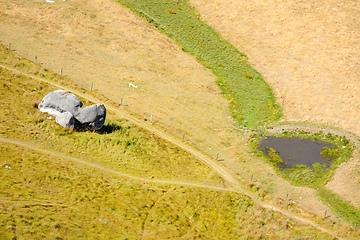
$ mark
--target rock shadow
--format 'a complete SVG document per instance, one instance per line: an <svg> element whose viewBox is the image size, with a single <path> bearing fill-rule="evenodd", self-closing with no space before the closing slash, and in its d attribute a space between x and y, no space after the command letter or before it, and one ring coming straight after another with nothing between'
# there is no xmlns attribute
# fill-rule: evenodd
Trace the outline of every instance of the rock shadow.
<svg viewBox="0 0 360 240"><path fill-rule="evenodd" d="M118 131L122 129L123 128L115 123L105 123L102 127L101 129L95 130L96 133L104 135L102 134L110 134L116 131Z"/></svg>

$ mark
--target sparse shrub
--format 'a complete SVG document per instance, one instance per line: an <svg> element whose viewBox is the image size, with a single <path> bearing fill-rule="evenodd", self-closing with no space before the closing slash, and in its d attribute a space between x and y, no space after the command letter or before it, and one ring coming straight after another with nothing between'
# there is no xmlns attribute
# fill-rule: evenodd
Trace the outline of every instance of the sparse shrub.
<svg viewBox="0 0 360 240"><path fill-rule="evenodd" d="M176 14L176 11L171 9L170 10L169 8L168 13L172 14Z"/></svg>
<svg viewBox="0 0 360 240"><path fill-rule="evenodd" d="M278 152L278 151L273 148L268 147L267 149L267 153L270 158L274 163L278 165L283 163L283 161Z"/></svg>
<svg viewBox="0 0 360 240"><path fill-rule="evenodd" d="M246 75L245 73L245 78L250 79L254 78L253 77L251 74L247 73Z"/></svg>

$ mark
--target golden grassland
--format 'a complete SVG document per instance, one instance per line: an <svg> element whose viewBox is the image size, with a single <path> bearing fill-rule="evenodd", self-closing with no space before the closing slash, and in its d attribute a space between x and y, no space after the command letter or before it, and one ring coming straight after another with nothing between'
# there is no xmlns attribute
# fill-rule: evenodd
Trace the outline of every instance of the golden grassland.
<svg viewBox="0 0 360 240"><path fill-rule="evenodd" d="M318 239L331 239L332 237L316 228L284 216L277 212L260 207L244 194L228 189L221 178L186 152L122 120L116 120L110 112L103 130L77 132L63 129L36 108L43 95L56 88L51 85L23 75L16 74L1 67L1 86L0 91L2 104L1 113L1 181L0 230L2 239L36 239L40 238L55 239L162 239L167 238L178 239L209 238L232 239L236 238L273 239L280 237L290 239L301 239L306 236ZM345 223L342 230L355 234ZM17 64L20 69L26 67L26 60ZM57 76L48 71L44 71L51 76ZM67 78L67 85L72 83ZM191 186L195 182L199 186Z"/></svg>
<svg viewBox="0 0 360 240"><path fill-rule="evenodd" d="M170 133L181 138L185 133L185 139L204 153L215 157L219 153L224 165L236 172L243 181L248 182L252 174L276 196L284 196L288 193L308 211L321 215L327 208L317 198L313 190L295 187L278 177L273 169L251 154L247 144L246 133L235 128L228 107L229 102L225 100L216 84L216 77L198 63L193 57L186 53L173 41L150 26L148 22L138 17L117 3L108 0L96 1L83 1L77 0L49 4L42 1L1 1L0 37L5 46L10 41L13 50L32 61L36 55L39 64L58 73L62 67L64 75L69 77L79 84L79 88L89 88L92 81L94 91L104 94L113 101L119 103L123 97L122 107L147 120L153 114L153 121ZM139 88L128 87L130 82Z"/></svg>
<svg viewBox="0 0 360 240"><path fill-rule="evenodd" d="M247 144L246 132L233 128L234 123L228 111L228 102L224 99L215 83L216 78L189 55L183 52L180 47L164 35L160 34L145 21L137 17L128 10L111 1L76 1L48 4L42 1L0 1L0 38L3 44L10 42L12 47L17 53L30 59L37 55L37 61L43 66L58 72L62 68L64 74L77 82L77 89L84 91L93 81L95 95L106 102L106 98L101 98L100 92L118 104L123 97L123 108L131 111L141 118L148 120L152 114L155 123L170 133L181 138L185 132L185 140L209 155L214 156L219 152L223 165L233 169L244 184L258 189L275 202L289 194L296 207L304 210L312 217L314 213L321 217L326 209L331 217L331 211L317 197L312 189L293 186L276 175L273 169L251 154ZM134 130L132 125L121 120L109 118L113 121L107 123L108 129L116 129L116 131L100 135L92 132L74 133L62 132L56 125L46 121L38 124L43 125L41 134L36 134L39 143L43 142L52 148L59 142L60 146L68 140L75 145L67 147L67 155L74 155L78 159L83 159L85 153L90 164L99 161L107 169L120 170L125 173L140 176L145 173L145 177L165 177L170 181L191 181L204 182L215 186L226 187L225 183L209 169L198 163L194 164L193 172L184 172L180 170L183 165L175 161L183 155L192 158L184 152L165 144L157 154L173 162L164 169L169 176L152 168L161 165L147 150L139 159L134 159L132 152L137 146L127 146L130 151L124 157L119 152L106 148L105 141L115 142L121 131L126 131L129 135L127 141L140 142L147 147L153 147L158 143L157 137L147 133L138 138L142 133L141 129ZM357 193L347 189L356 189L360 182L350 181L351 184L341 185L339 192L343 191L347 200L355 204ZM31 71L39 75L46 74L66 85L67 79L44 72L31 65ZM24 63L19 64L18 59L2 59L3 64L17 65L20 69ZM6 121L1 126L21 136L22 130L17 131ZM115 161L120 155L130 165L124 169ZM106 151L96 151L89 143L99 143ZM341 172L340 177L334 178L346 184L344 177L350 169ZM347 232L349 227L345 223L342 228L335 224L336 231ZM344 165L340 170L348 166L357 167L358 157L350 161L351 165ZM44 91L31 101L33 105L39 102ZM50 133L54 128L61 136L61 140ZM150 159L152 165L148 169L144 162ZM22 105L13 101L19 108L27 105L28 101ZM31 126L22 127L19 123L13 122L23 130ZM130 81L139 87L135 88L129 87ZM251 175L254 174L254 183L249 184ZM248 236L261 236L257 233L250 232ZM325 225L329 226L333 220L327 219ZM253 58L250 54L249 62L254 62ZM65 151L62 146L56 151ZM43 118L41 114L33 119ZM37 86L32 86L35 90L39 90ZM144 141L150 137L151 142ZM25 64L26 72L29 66ZM126 144L121 148L126 149Z"/></svg>

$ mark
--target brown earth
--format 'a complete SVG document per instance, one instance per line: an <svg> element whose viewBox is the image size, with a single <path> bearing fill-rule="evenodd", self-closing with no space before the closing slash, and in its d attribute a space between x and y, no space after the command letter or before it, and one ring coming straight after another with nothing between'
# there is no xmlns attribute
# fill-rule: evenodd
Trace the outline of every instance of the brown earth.
<svg viewBox="0 0 360 240"><path fill-rule="evenodd" d="M209 70L200 65L193 57L186 53L173 41L150 26L147 22L136 16L132 12L111 0L97 0L91 1L77 0L69 1L55 0L54 4L41 1L0 0L0 40L5 46L11 41L11 46L17 53L30 59L36 58L43 66L59 73L61 67L65 75L89 88L92 82L95 89L118 103L123 97L123 107L143 118L150 119L151 114L156 125L181 138L185 132L185 140L203 152L214 157L220 152L221 163L235 171L242 182L249 182L250 176L254 173L254 181L277 196L284 197L287 193L301 208L313 213L320 214L329 209L318 200L313 189L292 186L281 178L277 177L273 169L249 153L243 133L235 129L228 110L228 102L224 99L215 83L216 79ZM256 64L256 58L267 55L257 55L253 58L245 48L251 63L268 79L266 73ZM289 115L284 104L285 117ZM255 43L249 43L249 50ZM130 82L138 87L130 87ZM269 62L278 60L269 58ZM209 21L204 11L205 20ZM207 4L209 9L213 4ZM251 31L261 31L255 28ZM226 38L228 36L219 30ZM242 47L236 46L242 51ZM278 93L277 88L272 85Z"/></svg>

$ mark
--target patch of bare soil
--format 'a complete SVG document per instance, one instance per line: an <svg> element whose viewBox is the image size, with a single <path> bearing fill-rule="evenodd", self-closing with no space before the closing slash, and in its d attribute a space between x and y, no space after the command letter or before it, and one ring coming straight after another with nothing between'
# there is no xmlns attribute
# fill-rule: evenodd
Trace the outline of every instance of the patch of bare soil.
<svg viewBox="0 0 360 240"><path fill-rule="evenodd" d="M66 1L56 0L52 4L41 0L28 1L12 0L1 0L0 5L0 40L5 46L11 41L11 46L17 53L30 59L36 58L45 67L58 72L63 68L63 74L88 87L93 83L93 89L102 93L118 103L123 98L123 107L149 121L151 114L153 122L175 136L182 138L185 132L184 139L203 152L215 158L218 152L222 164L236 172L239 179L245 184L250 182L250 178L254 173L253 182L260 184L261 188L270 191L273 195L283 197L288 194L301 208L313 213L320 214L329 209L318 200L313 189L292 186L287 182L277 176L272 168L250 154L243 134L235 129L228 111L228 102L224 99L215 83L216 79L210 70L206 69L191 56L183 51L176 43L150 26L147 22L112 0L95 0L91 1L79 0Z"/></svg>
<svg viewBox="0 0 360 240"><path fill-rule="evenodd" d="M248 56L250 64L262 74L264 78L271 86L284 113L284 121L307 121L329 125L347 130L360 136L360 2L355 0L340 1L330 0L312 0L308 1L298 0L285 1L279 0L252 0L248 1L228 0L190 0L191 4L197 9L202 19L223 35L231 43ZM358 155L348 164L344 164L338 171L328 187L353 203L359 206L360 182L356 180L354 172L360 172L359 159Z"/></svg>

